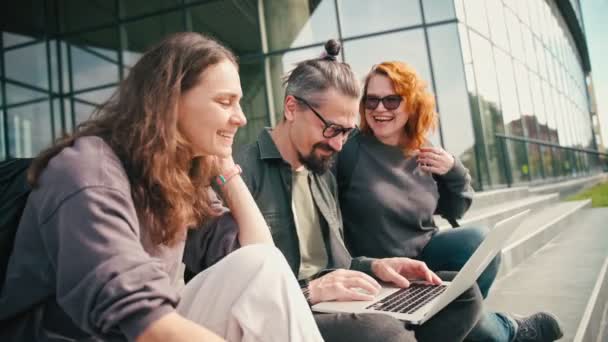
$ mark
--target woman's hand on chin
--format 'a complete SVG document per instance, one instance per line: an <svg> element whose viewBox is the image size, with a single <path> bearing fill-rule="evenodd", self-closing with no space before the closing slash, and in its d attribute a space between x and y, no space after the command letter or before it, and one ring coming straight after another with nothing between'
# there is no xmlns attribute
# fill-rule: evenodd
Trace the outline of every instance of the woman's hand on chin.
<svg viewBox="0 0 608 342"><path fill-rule="evenodd" d="M221 158L223 157L216 157L220 174L222 174L233 169L234 169L235 165L236 165L234 161L232 156Z"/></svg>

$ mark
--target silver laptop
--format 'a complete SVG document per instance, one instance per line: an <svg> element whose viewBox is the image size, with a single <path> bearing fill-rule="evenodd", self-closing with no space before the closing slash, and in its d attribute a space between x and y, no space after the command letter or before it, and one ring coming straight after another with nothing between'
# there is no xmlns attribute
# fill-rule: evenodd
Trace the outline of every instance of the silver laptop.
<svg viewBox="0 0 608 342"><path fill-rule="evenodd" d="M374 300L370 301L328 302L318 303L312 307L313 311L327 313L384 313L411 324L421 325L472 286L489 263L499 252L512 234L521 224L525 217L529 214L530 210L528 209L497 223L457 275L451 282L445 282L440 285L431 285L421 282L412 282L409 288L403 289L384 285Z"/></svg>

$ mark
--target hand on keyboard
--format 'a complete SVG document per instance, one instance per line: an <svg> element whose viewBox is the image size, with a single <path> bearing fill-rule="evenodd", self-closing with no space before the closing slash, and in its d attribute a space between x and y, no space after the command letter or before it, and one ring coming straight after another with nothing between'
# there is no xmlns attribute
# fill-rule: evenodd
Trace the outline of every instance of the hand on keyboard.
<svg viewBox="0 0 608 342"><path fill-rule="evenodd" d="M433 272L428 268L424 262L407 258L385 258L372 261L372 272L382 281L393 283L399 287L405 288L409 287L410 283L408 279L420 279L426 281L430 284L438 285L442 283L442 280Z"/></svg>
<svg viewBox="0 0 608 342"><path fill-rule="evenodd" d="M373 300L374 296L378 294L381 287L376 280L364 273L356 271L340 269L313 280L309 284L309 301L313 304L326 301L358 301Z"/></svg>

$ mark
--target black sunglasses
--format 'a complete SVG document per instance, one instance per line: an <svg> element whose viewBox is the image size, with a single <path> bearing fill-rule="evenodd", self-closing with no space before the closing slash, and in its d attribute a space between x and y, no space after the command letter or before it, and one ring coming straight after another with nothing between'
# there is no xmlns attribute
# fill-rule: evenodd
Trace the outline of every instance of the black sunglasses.
<svg viewBox="0 0 608 342"><path fill-rule="evenodd" d="M297 96L293 96L296 100L304 104L322 121L325 126L322 133L324 137L330 139L342 134L344 139L348 139L353 131L353 127L348 128L328 121L309 103L304 99Z"/></svg>
<svg viewBox="0 0 608 342"><path fill-rule="evenodd" d="M393 110L397 109L400 105L403 99L400 95L393 94L389 95L379 98L381 97L370 95L366 95L364 98L364 105L366 109L371 110L375 110L378 106L381 101L385 109L389 110Z"/></svg>

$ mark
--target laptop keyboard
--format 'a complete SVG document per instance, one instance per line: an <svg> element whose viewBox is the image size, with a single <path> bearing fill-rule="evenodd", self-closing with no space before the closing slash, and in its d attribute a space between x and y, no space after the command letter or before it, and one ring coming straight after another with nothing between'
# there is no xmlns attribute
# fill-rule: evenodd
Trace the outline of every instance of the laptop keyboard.
<svg viewBox="0 0 608 342"><path fill-rule="evenodd" d="M444 292L448 285L411 284L410 287L402 289L365 308L381 311L386 311L391 312L412 314L431 300Z"/></svg>

